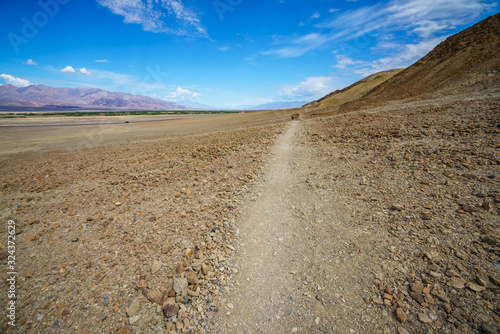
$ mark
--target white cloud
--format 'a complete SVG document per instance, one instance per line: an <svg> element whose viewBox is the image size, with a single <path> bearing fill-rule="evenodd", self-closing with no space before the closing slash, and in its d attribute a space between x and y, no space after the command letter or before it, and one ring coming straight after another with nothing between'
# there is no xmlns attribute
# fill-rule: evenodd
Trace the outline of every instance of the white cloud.
<svg viewBox="0 0 500 334"><path fill-rule="evenodd" d="M23 79L14 77L10 75L4 74L0 74L0 78L4 79L7 85L8 84L13 85L19 87L26 87L32 85L28 80Z"/></svg>
<svg viewBox="0 0 500 334"><path fill-rule="evenodd" d="M372 61L364 61L354 60L344 55L336 55L337 64L332 67L344 70L348 73L354 73L365 77L378 72L399 68L406 68L424 56L448 36L443 36L430 40L424 41L419 43L402 45L393 49L393 55Z"/></svg>
<svg viewBox="0 0 500 334"><path fill-rule="evenodd" d="M208 34L205 28L201 25L201 21L196 13L186 8L181 0L97 0L100 5L107 8L113 13L124 17L125 24L140 24L144 31L156 33L163 33L187 36L196 36L208 38ZM166 18L170 19L166 23Z"/></svg>
<svg viewBox="0 0 500 334"><path fill-rule="evenodd" d="M335 89L334 84L334 78L330 76L322 76L318 77L309 77L305 80L296 85L288 86L284 87L278 91L278 96L282 99L286 100L307 101L311 101L318 98L322 97L327 94L331 92Z"/></svg>
<svg viewBox="0 0 500 334"><path fill-rule="evenodd" d="M303 55L308 52L318 48L324 45L328 42L332 40L332 37L326 34L316 33L312 33L305 35L288 39L284 42L278 42L281 44L289 44L283 47L278 47L265 52L262 54L273 55L277 55L281 57L287 58L292 57L298 57Z"/></svg>
<svg viewBox="0 0 500 334"><path fill-rule="evenodd" d="M216 48L220 51L224 51L223 52L231 50L233 48L226 46L222 47L220 47Z"/></svg>
<svg viewBox="0 0 500 334"><path fill-rule="evenodd" d="M176 101L180 100L189 101L197 101L201 95L201 94L184 89L180 87L178 87L175 91L165 97L168 100Z"/></svg>
<svg viewBox="0 0 500 334"><path fill-rule="evenodd" d="M23 64L35 66L39 64L38 63L30 59L27 60L27 61L23 63Z"/></svg>
<svg viewBox="0 0 500 334"><path fill-rule="evenodd" d="M313 19L317 19L320 18L320 14L321 13L317 12L313 14L311 18Z"/></svg>
<svg viewBox="0 0 500 334"><path fill-rule="evenodd" d="M82 68L78 71L82 74L87 76L91 76L93 74L90 72L85 68Z"/></svg>
<svg viewBox="0 0 500 334"><path fill-rule="evenodd" d="M340 10L341 9L335 8L331 8L330 10L329 8L329 13L333 13Z"/></svg>
<svg viewBox="0 0 500 334"><path fill-rule="evenodd" d="M60 72L67 73L76 73L76 72L73 67L69 66L66 66L66 67L60 70Z"/></svg>
<svg viewBox="0 0 500 334"><path fill-rule="evenodd" d="M105 59L100 59L102 60L95 60L95 62L100 63L109 63L109 60Z"/></svg>
<svg viewBox="0 0 500 334"><path fill-rule="evenodd" d="M318 30L309 34L300 36L291 36L280 41L274 41L275 46L263 54L276 55L283 57L297 57L314 50L353 41L358 44L372 44L365 41L377 42L387 36L404 36L414 38L414 42L424 42L428 39L433 39L445 34L459 26L471 23L484 13L491 12L497 7L497 3L486 0L392 0L385 4L380 2L370 6L365 6L355 10L346 11L334 16L315 25ZM334 8L329 12L335 12Z"/></svg>
<svg viewBox="0 0 500 334"><path fill-rule="evenodd" d="M346 69L344 68L350 67L354 65L361 64L365 64L365 62L361 61L356 61L344 55L339 55L335 56L337 60L337 64L331 67L342 69Z"/></svg>

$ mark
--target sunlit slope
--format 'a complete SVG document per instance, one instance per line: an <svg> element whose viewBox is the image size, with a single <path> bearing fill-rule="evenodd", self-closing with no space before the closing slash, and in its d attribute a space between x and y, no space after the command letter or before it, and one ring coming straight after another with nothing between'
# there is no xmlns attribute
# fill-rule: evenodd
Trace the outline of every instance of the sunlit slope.
<svg viewBox="0 0 500 334"><path fill-rule="evenodd" d="M341 90L335 91L316 101L309 103L304 107L322 107L336 105L352 101L358 99L377 86L391 78L403 70L404 69L394 69L396 70L383 71L369 76Z"/></svg>

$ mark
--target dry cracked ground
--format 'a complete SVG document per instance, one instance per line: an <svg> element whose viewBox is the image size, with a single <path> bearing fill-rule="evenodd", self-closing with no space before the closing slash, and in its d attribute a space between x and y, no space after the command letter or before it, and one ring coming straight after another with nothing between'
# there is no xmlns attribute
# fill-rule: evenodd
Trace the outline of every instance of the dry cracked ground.
<svg viewBox="0 0 500 334"><path fill-rule="evenodd" d="M500 309L500 191L500 104L498 97L463 96L410 103L342 115L311 118L304 112L299 120L174 139L154 140L70 151L16 154L0 162L0 178L1 254L5 268L7 261L7 219L17 221L17 326L10 329L2 308L1 331L25 333L440 333L499 333ZM8 301L5 293L0 295L2 305Z"/></svg>

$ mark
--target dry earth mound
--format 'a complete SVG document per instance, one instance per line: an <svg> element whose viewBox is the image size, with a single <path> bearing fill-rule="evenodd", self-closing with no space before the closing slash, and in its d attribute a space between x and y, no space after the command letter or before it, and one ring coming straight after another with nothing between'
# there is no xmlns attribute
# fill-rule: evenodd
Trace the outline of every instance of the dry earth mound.
<svg viewBox="0 0 500 334"><path fill-rule="evenodd" d="M343 89L335 91L318 100L317 100L305 105L304 107L322 107L344 103L358 99L382 83L386 81L402 71L404 69L396 69L394 70L384 71L373 74Z"/></svg>

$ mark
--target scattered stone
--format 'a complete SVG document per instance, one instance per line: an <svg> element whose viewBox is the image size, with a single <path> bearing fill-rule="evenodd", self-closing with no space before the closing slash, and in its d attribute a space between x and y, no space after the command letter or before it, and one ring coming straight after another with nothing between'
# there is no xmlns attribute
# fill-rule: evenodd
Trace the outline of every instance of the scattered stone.
<svg viewBox="0 0 500 334"><path fill-rule="evenodd" d="M163 310L166 318L170 318L176 315L179 311L179 306L176 304L172 305L169 305L165 306Z"/></svg>
<svg viewBox="0 0 500 334"><path fill-rule="evenodd" d="M141 304L140 300L136 300L131 303L131 304L126 310L128 316L131 317L135 315L136 315L139 310L141 306Z"/></svg>
<svg viewBox="0 0 500 334"><path fill-rule="evenodd" d="M404 312L402 308L397 308L396 313L397 317L401 323L405 323L407 319L406 313Z"/></svg>
<svg viewBox="0 0 500 334"><path fill-rule="evenodd" d="M164 294L157 290L153 290L155 291L150 291L147 296L150 301L155 303L160 304L161 300Z"/></svg>
<svg viewBox="0 0 500 334"><path fill-rule="evenodd" d="M176 294L181 294L185 291L187 291L189 284L188 285L188 280L185 278L178 278L174 280L173 289L174 290Z"/></svg>
<svg viewBox="0 0 500 334"><path fill-rule="evenodd" d="M382 299L378 297L373 297L372 300L375 304L379 305L383 305L384 303Z"/></svg>
<svg viewBox="0 0 500 334"><path fill-rule="evenodd" d="M423 313L418 313L418 317L421 322L428 324L428 323L432 323L433 321L427 314Z"/></svg>
<svg viewBox="0 0 500 334"><path fill-rule="evenodd" d="M126 327L122 327L118 332L118 334L127 334L129 333L129 329Z"/></svg>
<svg viewBox="0 0 500 334"><path fill-rule="evenodd" d="M412 291L417 293L420 294L421 294L424 288L423 284L420 282L418 281L412 284Z"/></svg>
<svg viewBox="0 0 500 334"><path fill-rule="evenodd" d="M486 288L487 287L483 286L473 283L468 283L468 285L467 285L469 289L476 292L480 292L485 290Z"/></svg>
<svg viewBox="0 0 500 334"><path fill-rule="evenodd" d="M135 315L137 316L130 317L129 320L129 324L132 325L134 324L141 319L142 316L140 315Z"/></svg>
<svg viewBox="0 0 500 334"><path fill-rule="evenodd" d="M85 329L78 329L76 332L76 334L90 334L90 331Z"/></svg>
<svg viewBox="0 0 500 334"><path fill-rule="evenodd" d="M410 296L419 303L421 304L422 303L425 301L421 293L419 293L412 291L411 293L410 291Z"/></svg>
<svg viewBox="0 0 500 334"><path fill-rule="evenodd" d="M155 274L160 270L163 265L163 263L156 260L155 260L151 268L152 275L153 274Z"/></svg>
<svg viewBox="0 0 500 334"><path fill-rule="evenodd" d="M457 277L453 277L448 281L448 285L449 285L457 289L462 289L466 286L465 285L467 282L463 279Z"/></svg>

